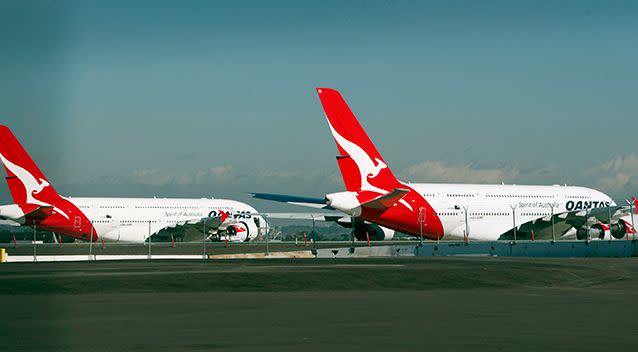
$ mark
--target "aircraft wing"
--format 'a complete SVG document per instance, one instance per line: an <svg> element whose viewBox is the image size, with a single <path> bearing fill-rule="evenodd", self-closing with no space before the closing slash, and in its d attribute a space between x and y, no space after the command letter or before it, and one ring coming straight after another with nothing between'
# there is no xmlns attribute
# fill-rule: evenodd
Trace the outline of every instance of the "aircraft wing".
<svg viewBox="0 0 638 352"><path fill-rule="evenodd" d="M285 203L302 206L310 207L314 208L334 210L334 208L326 204L325 198L315 198L298 196L277 194L261 193L249 193L254 198L267 200Z"/></svg>
<svg viewBox="0 0 638 352"><path fill-rule="evenodd" d="M226 214L212 217L195 218L170 225L158 230L153 236L154 241L171 241L171 236L180 237L183 242L195 242L204 240L210 237L211 232L214 233L224 226L230 225L234 220L228 218Z"/></svg>
<svg viewBox="0 0 638 352"><path fill-rule="evenodd" d="M278 219L301 220L310 220L326 222L350 222L351 220L349 215L345 215L340 213L262 213L261 215L265 216L268 219Z"/></svg>
<svg viewBox="0 0 638 352"><path fill-rule="evenodd" d="M554 232L557 239L563 238L567 238L565 234L572 228L578 229L585 225L589 226L599 222L606 223L617 223L619 219L630 214L631 210L630 206L613 206L598 208L577 210L554 214L553 216L549 215L527 222L517 226L517 238L524 239L529 239L533 230L535 239L552 240L552 217L554 225ZM513 230L509 230L498 238L503 240L513 239Z"/></svg>

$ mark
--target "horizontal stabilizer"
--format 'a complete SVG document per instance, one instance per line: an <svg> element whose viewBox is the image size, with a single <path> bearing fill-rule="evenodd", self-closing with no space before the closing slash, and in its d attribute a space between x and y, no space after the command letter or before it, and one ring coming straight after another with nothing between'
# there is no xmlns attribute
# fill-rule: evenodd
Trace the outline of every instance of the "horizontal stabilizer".
<svg viewBox="0 0 638 352"><path fill-rule="evenodd" d="M45 218L53 214L53 206L43 206L37 205L37 208L35 208L28 213L25 213L25 217L26 216L33 218Z"/></svg>
<svg viewBox="0 0 638 352"><path fill-rule="evenodd" d="M326 222L337 222L345 218L349 218L349 216L346 216L340 213L282 213L262 213L263 216L269 219L275 219L298 220L310 220Z"/></svg>
<svg viewBox="0 0 638 352"><path fill-rule="evenodd" d="M361 204L362 209L364 207L379 210L386 210L391 207L395 206L410 190L401 188L396 188L391 192L386 194L369 201Z"/></svg>
<svg viewBox="0 0 638 352"><path fill-rule="evenodd" d="M250 193L251 196L255 198L285 203L302 206L325 209L334 209L326 204L325 198L315 198L298 196L290 195L274 194L264 193Z"/></svg>
<svg viewBox="0 0 638 352"><path fill-rule="evenodd" d="M28 218L29 220L43 219L53 214L53 206L44 206L37 204L27 203L29 204L14 204L4 205L0 206L0 219L5 219L15 221L22 223Z"/></svg>

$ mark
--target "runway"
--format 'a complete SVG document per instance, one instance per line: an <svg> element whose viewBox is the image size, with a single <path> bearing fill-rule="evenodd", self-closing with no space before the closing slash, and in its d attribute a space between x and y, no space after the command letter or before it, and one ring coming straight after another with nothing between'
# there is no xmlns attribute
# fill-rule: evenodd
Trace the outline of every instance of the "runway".
<svg viewBox="0 0 638 352"><path fill-rule="evenodd" d="M206 242L175 243L174 245L169 242L153 242L151 250L152 254L163 255L209 255L225 255L243 253L264 253L268 251L295 251L328 248L348 247L352 245L352 241L320 241L316 245L309 241L306 245L303 241L296 242L270 242L267 247L265 242L226 243L222 242ZM103 244L99 242L91 244L84 242L77 242L73 243L55 244L49 243L36 245L35 251L37 255L87 255L91 252L97 255L147 255L149 251L146 244L113 243L107 242ZM17 245L10 243L0 244L0 248L5 248L9 255L32 256L34 252L34 246L29 243L21 243ZM396 245L415 245L416 241L391 241ZM388 246L386 241L371 242L371 246ZM367 247L367 243L357 242L356 247Z"/></svg>
<svg viewBox="0 0 638 352"><path fill-rule="evenodd" d="M588 259L452 258L404 258L382 259L358 259L322 260L98 262L85 263L3 264L0 273L0 298L3 302L0 337L8 350L177 350L198 351L211 349L241 351L257 349L287 351L351 348L371 350L430 348L450 350L488 350L505 349L528 350L551 349L582 351L623 348L632 345L638 272L635 258Z"/></svg>

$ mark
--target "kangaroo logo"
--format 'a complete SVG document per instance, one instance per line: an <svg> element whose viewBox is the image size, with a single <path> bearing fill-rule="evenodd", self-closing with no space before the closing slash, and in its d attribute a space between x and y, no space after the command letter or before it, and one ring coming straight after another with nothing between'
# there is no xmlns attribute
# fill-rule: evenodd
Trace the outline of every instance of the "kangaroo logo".
<svg viewBox="0 0 638 352"><path fill-rule="evenodd" d="M376 177L382 169L388 168L387 167L387 165L381 160L377 158L375 158L375 160L377 163L372 171L372 172L367 175L367 178L371 179Z"/></svg>
<svg viewBox="0 0 638 352"><path fill-rule="evenodd" d="M39 182L36 187L32 192L33 195L38 194L46 187L51 185L46 181L41 178L39 178Z"/></svg>
<svg viewBox="0 0 638 352"><path fill-rule="evenodd" d="M37 195L50 185L46 180L39 178L39 182L34 176L25 169L11 162L0 153L0 158L5 166L19 179L24 186L26 191L26 202L32 204L36 204L44 206L52 206L52 205L34 198L34 195ZM53 209L58 213L68 219L69 219L68 215L58 208L54 206Z"/></svg>
<svg viewBox="0 0 638 352"><path fill-rule="evenodd" d="M376 164L372 160L370 156L360 147L357 144L353 143L342 136L335 130L331 124L329 119L327 119L329 126L334 137L337 142L350 156L355 162L359 170L361 179L361 190L373 191L382 194L386 194L390 192L370 184L369 180L376 178L381 171L388 166L381 160L375 157ZM411 211L413 210L409 203L405 199L401 199L398 201Z"/></svg>
<svg viewBox="0 0 638 352"><path fill-rule="evenodd" d="M383 194L388 193L388 191L371 185L368 180L377 177L381 170L387 168L387 165L381 160L375 157L376 164L372 160L370 156L360 147L341 136L332 126L329 120L328 121L329 126L334 137L337 142L349 155L355 162L359 170L361 179L361 190L371 191Z"/></svg>

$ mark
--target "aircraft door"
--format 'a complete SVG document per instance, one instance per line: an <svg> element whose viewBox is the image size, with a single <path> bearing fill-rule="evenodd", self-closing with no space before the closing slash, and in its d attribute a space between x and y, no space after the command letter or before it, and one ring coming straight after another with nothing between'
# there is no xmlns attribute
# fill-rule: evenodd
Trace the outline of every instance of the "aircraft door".
<svg viewBox="0 0 638 352"><path fill-rule="evenodd" d="M113 237L113 240L117 242L120 240L120 224L119 217L114 215L113 215L108 214L105 216L108 222L109 227L111 230L110 232Z"/></svg>
<svg viewBox="0 0 638 352"><path fill-rule="evenodd" d="M461 230L459 236L459 238L461 233L463 238L465 240L469 239L470 231L470 219L469 215L470 210L467 205L463 206L458 206L458 204L455 208L455 212L457 213L458 221L460 225L459 227Z"/></svg>
<svg viewBox="0 0 638 352"><path fill-rule="evenodd" d="M81 218L80 216L76 216L74 217L73 226L73 230L80 230L81 226Z"/></svg>

